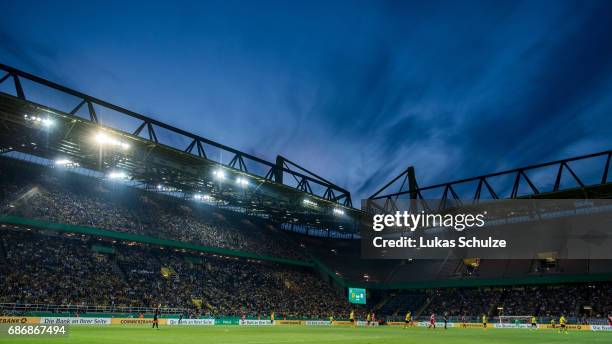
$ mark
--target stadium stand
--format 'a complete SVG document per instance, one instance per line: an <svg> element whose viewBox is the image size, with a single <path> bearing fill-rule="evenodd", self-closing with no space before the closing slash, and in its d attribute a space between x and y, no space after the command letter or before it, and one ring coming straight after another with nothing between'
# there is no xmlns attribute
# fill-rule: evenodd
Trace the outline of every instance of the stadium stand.
<svg viewBox="0 0 612 344"><path fill-rule="evenodd" d="M195 254L156 247L105 241L91 237L52 233L3 225L1 229L2 264L0 270L4 277L0 283L0 304L105 305L110 309L129 306L138 307L154 307L161 299L165 308L179 309L194 315L265 317L273 311L286 318L325 318L332 314L338 318L346 318L351 308L341 290L332 287L310 269L214 255ZM612 284L607 283L574 284L488 288L455 288L389 292L377 312L389 318L400 318L409 310L416 316L447 313L456 318L462 315L472 318L482 314L496 315L509 314L531 314L541 317L552 317L564 313L575 320L584 317L602 317L612 311ZM61 283L64 288L55 288Z"/></svg>
<svg viewBox="0 0 612 344"><path fill-rule="evenodd" d="M459 288L433 289L407 292L399 292L387 301L383 309L386 314L392 314L401 317L407 311L411 311L416 315L442 314L446 313L453 318L458 319L462 317L476 321L479 315L486 314L492 318L501 315L532 315L542 318L551 319L561 314L565 314L576 322L582 318L603 318L612 311L612 283L582 283L580 284L561 284L501 287Z"/></svg>
<svg viewBox="0 0 612 344"><path fill-rule="evenodd" d="M286 258L303 259L304 255L300 247L290 240L283 240L283 235L274 227L254 217L244 217L233 213L229 215L220 209L163 195L143 191L113 183L108 184L96 179L64 172L2 159L3 168L0 172L1 187L0 212L60 223L89 226L117 231L148 235L158 238L176 240L197 244L231 249Z"/></svg>
<svg viewBox="0 0 612 344"><path fill-rule="evenodd" d="M536 278L546 276L568 276L611 272L607 261L476 260L468 265L463 261L364 261L360 259L359 241L316 237L283 231L265 220L195 202L49 168L2 158L0 173L0 213L61 224L85 226L255 254L267 257L287 258L304 264L279 263L274 261L200 252L149 244L4 224L0 230L0 272L4 278L0 282L0 311L17 312L45 305L47 310L73 309L97 307L105 312L121 309L150 309L160 302L166 309L198 316L233 316L266 317L273 311L281 317L324 319L333 314L337 318L347 318L351 309L356 309L359 317L371 310L379 314L379 319L402 320L406 311L412 311L416 319L423 319L433 312L458 317L476 318L480 315L535 315L545 318L565 313L575 322L592 322L612 312L612 284L587 282L526 285L509 282L512 286L474 286L479 280ZM367 307L357 307L346 302L346 282L371 287ZM410 287L411 283L435 282L450 283L445 289L433 286ZM312 261L321 263L330 270L327 274L313 267ZM461 288L453 286L453 281L470 282ZM410 286L407 290L391 286Z"/></svg>
<svg viewBox="0 0 612 344"><path fill-rule="evenodd" d="M388 299L386 301L381 307L379 311L382 314L393 316L397 316L401 319L408 311L415 315L424 305L427 299L427 294L423 291L415 291L403 291L393 292L388 295Z"/></svg>
<svg viewBox="0 0 612 344"><path fill-rule="evenodd" d="M11 227L3 224L1 240L5 263L0 268L4 277L0 283L0 303L70 305L106 305L110 308L127 306L154 307L161 301L164 308L182 309L194 314L214 316L267 316L273 311L286 318L325 318L332 314L347 317L350 307L342 292L333 288L308 269L242 260L237 258L208 255L192 255L167 249L100 241L95 238L85 236L61 235Z"/></svg>
<svg viewBox="0 0 612 344"><path fill-rule="evenodd" d="M436 313L440 314L446 311L450 316L488 314L492 305L497 303L500 296L499 294L485 289L463 289L444 289L436 290L429 296L430 298L425 314Z"/></svg>

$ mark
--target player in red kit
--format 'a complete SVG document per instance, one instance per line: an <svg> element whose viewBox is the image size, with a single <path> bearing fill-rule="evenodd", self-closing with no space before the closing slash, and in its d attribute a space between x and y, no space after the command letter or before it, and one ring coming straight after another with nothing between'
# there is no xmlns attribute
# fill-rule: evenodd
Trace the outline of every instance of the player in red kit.
<svg viewBox="0 0 612 344"><path fill-rule="evenodd" d="M428 329L432 327L435 329L436 325L436 320L435 313L432 313L430 317L430 324L428 325Z"/></svg>

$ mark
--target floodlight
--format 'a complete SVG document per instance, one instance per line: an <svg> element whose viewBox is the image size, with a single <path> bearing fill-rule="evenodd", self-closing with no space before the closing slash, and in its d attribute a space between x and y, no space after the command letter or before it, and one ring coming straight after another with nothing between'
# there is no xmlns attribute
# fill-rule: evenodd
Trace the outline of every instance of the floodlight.
<svg viewBox="0 0 612 344"><path fill-rule="evenodd" d="M127 150L130 146L126 143L116 139L110 136L103 132L98 132L95 137L95 140L98 144L102 146L104 145L118 147L124 150Z"/></svg>
<svg viewBox="0 0 612 344"><path fill-rule="evenodd" d="M23 116L25 120L34 124L43 126L44 127L48 128L54 125L54 123L53 119L47 117L45 118L35 115L27 115L27 114Z"/></svg>
<svg viewBox="0 0 612 344"><path fill-rule="evenodd" d="M128 177L126 173L121 171L113 171L115 172L111 172L108 174L108 178L111 179L118 180L127 179L127 177Z"/></svg>
<svg viewBox="0 0 612 344"><path fill-rule="evenodd" d="M304 199L303 202L305 205L310 206L316 206L318 205L314 202L308 199Z"/></svg>
<svg viewBox="0 0 612 344"><path fill-rule="evenodd" d="M107 143L108 142L110 138L105 133L101 133L96 134L95 139L97 143L102 145Z"/></svg>
<svg viewBox="0 0 612 344"><path fill-rule="evenodd" d="M50 127L54 125L54 121L52 119L46 118L41 120L42 125L46 127Z"/></svg>
<svg viewBox="0 0 612 344"><path fill-rule="evenodd" d="M54 163L57 166L59 166L67 168L74 168L79 167L79 163L74 162L68 159L61 158L55 160Z"/></svg>
<svg viewBox="0 0 612 344"><path fill-rule="evenodd" d="M215 179L224 180L226 176L224 171L219 169L219 170L214 170L213 175L217 178Z"/></svg>
<svg viewBox="0 0 612 344"><path fill-rule="evenodd" d="M240 177L239 176L236 180L236 182L239 186L244 187L248 186L249 184L249 183L248 179Z"/></svg>

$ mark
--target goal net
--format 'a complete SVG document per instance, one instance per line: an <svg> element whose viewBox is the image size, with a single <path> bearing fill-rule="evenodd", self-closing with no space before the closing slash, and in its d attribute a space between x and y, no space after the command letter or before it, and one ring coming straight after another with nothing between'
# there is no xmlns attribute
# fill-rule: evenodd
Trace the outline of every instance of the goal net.
<svg viewBox="0 0 612 344"><path fill-rule="evenodd" d="M530 325L532 316L499 316L499 323L502 324L509 325L513 325L517 327L521 327Z"/></svg>

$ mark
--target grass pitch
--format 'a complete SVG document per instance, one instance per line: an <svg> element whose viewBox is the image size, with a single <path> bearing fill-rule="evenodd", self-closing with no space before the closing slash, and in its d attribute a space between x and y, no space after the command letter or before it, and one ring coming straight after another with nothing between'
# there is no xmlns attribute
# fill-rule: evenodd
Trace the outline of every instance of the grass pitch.
<svg viewBox="0 0 612 344"><path fill-rule="evenodd" d="M280 343L323 344L328 343L375 344L379 343L392 344L397 343L408 344L503 343L561 343L584 344L612 343L612 333L584 331L570 331L568 335L551 330L543 330L531 331L523 329L444 329L429 330L425 328L380 327L364 328L338 327L275 326L250 327L246 326L176 327L162 327L158 330L145 327L109 326L103 327L71 326L68 337L44 338L10 337L0 335L0 343L42 343L46 344L65 343L79 343L106 344L110 343L159 344L171 343L188 344L206 343L217 344L267 344Z"/></svg>

